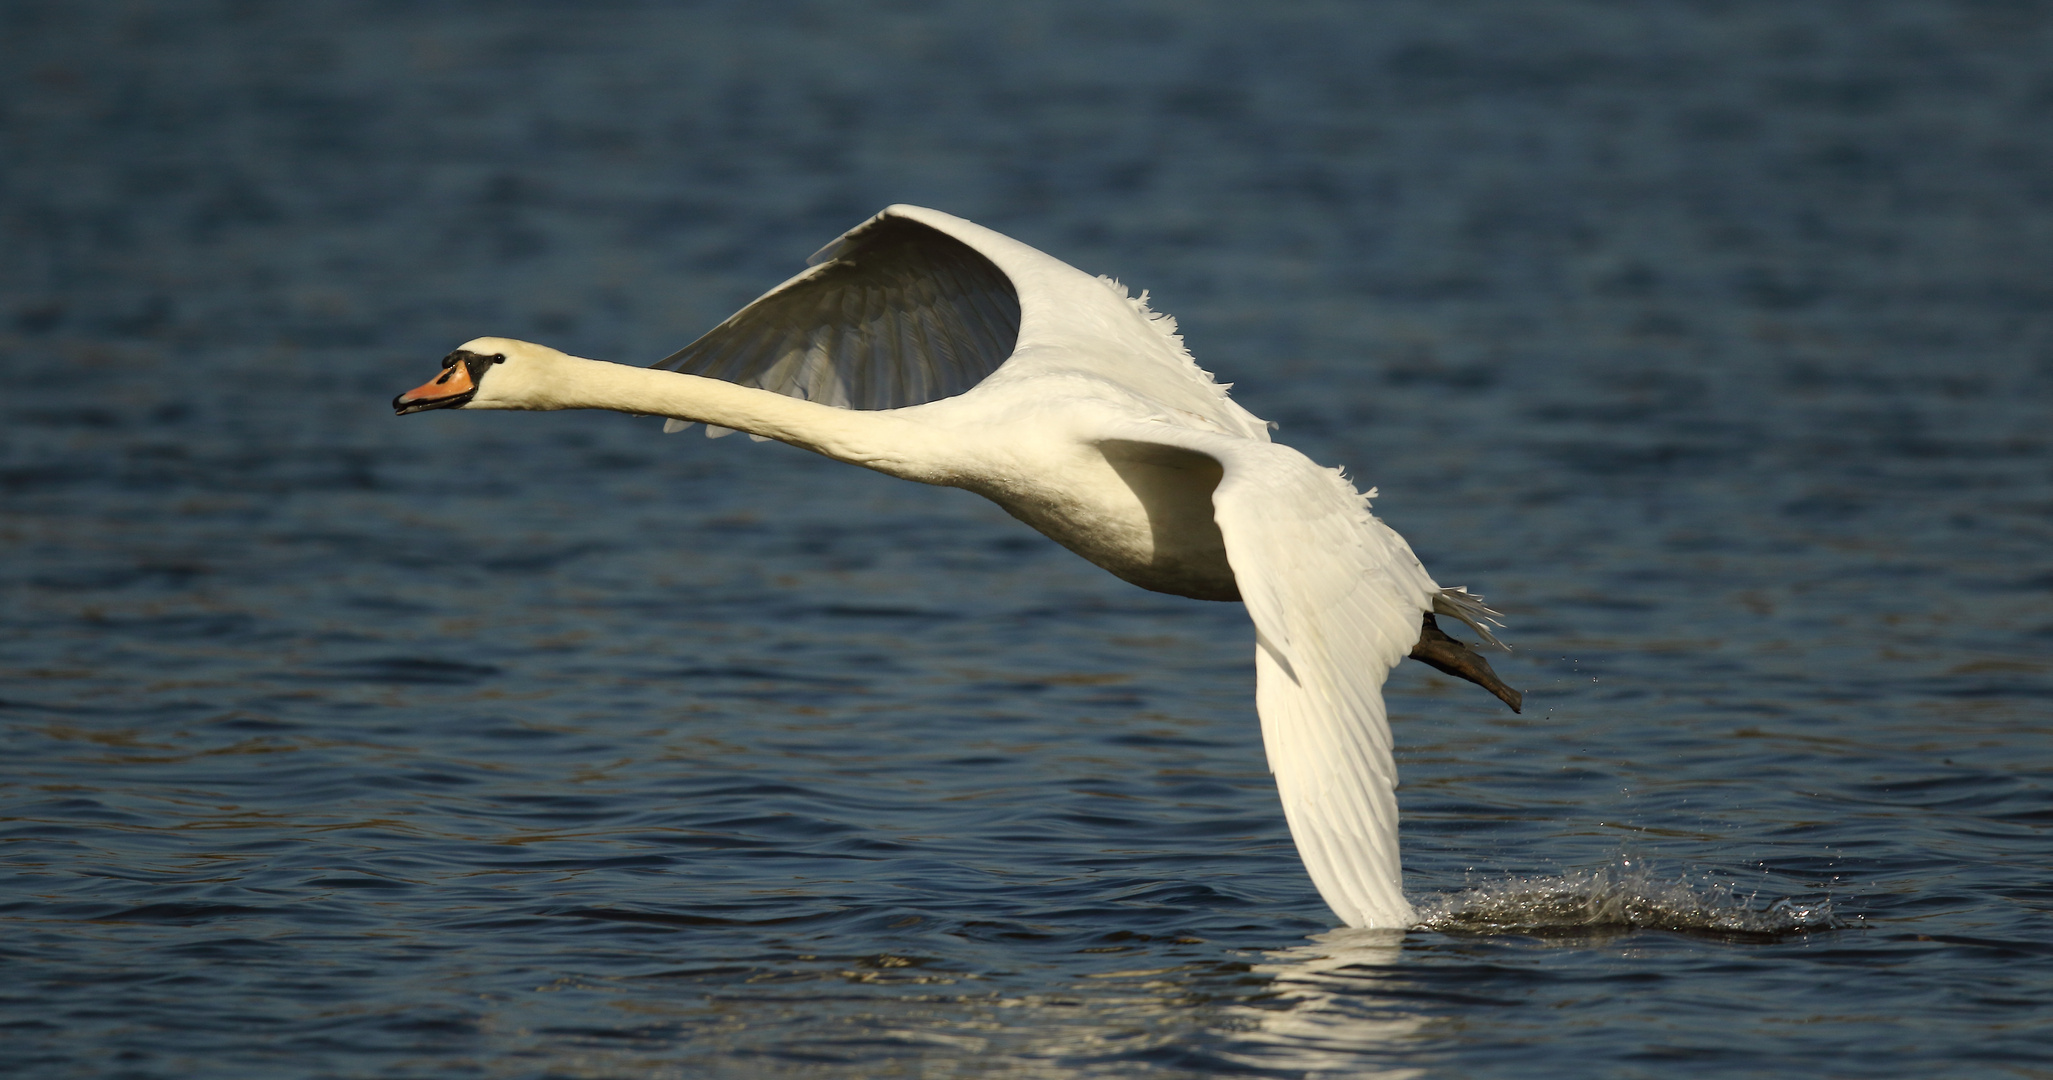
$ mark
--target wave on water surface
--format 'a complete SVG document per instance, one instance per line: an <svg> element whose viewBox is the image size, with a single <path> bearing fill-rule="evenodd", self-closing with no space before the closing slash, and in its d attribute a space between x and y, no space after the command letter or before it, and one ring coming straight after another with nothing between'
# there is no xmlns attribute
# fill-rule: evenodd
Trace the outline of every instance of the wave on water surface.
<svg viewBox="0 0 2053 1080"><path fill-rule="evenodd" d="M1568 937L1646 929L1719 937L1771 941L1792 935L1842 928L1829 897L1765 899L1757 892L1742 893L1736 883L1686 874L1661 875L1651 864L1625 857L1609 866L1554 876L1511 876L1418 901L1419 928L1459 934L1519 934L1548 937Z"/></svg>

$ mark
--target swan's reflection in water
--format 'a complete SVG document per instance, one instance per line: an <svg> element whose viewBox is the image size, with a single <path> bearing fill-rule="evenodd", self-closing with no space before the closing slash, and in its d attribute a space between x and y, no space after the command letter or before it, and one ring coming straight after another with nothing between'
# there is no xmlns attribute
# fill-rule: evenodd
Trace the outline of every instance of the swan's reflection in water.
<svg viewBox="0 0 2053 1080"><path fill-rule="evenodd" d="M764 1076L837 1074L879 1076L992 1076L1029 1080L1146 1076L1416 1077L1430 1018L1413 997L1415 974L1401 970L1401 932L1341 929L1316 935L1300 946L1273 952L1178 958L1166 966L1113 968L1087 975L1064 991L1018 994L990 986L990 977L934 965L813 961L657 972L622 980L582 980L508 1009L490 1025L509 1054L488 1074L526 1074L540 1062L552 1076Z"/></svg>
<svg viewBox="0 0 2053 1080"><path fill-rule="evenodd" d="M1075 994L999 999L984 1033L992 1037L978 1065L988 1076L1043 1077L1250 1075L1404 1078L1424 1075L1412 1064L1429 1018L1398 995L1403 932L1341 929L1315 935L1303 946L1259 954L1252 965L1207 961L1164 968L1104 972L1077 986Z"/></svg>
<svg viewBox="0 0 2053 1080"><path fill-rule="evenodd" d="M542 1061L552 1076L719 1076L842 1075L927 1077L969 1075L1035 1080L1146 1076L1415 1077L1476 1037L1476 976L1432 946L1432 933L1467 938L1514 934L1522 941L1584 948L1650 929L1725 940L1767 942L1835 926L1826 901L1763 900L1723 880L1657 872L1634 859L1556 876L1491 878L1456 892L1420 897L1425 931L1406 958L1403 932L1341 929L1320 933L1289 949L1257 952L1197 938L1123 936L1114 950L1101 945L1042 955L1071 967L1061 982L995 967L989 960L1027 955L1010 945L984 953L982 965L944 954L884 951L836 957L785 954L709 965L698 961L616 978L583 977L508 1000L492 1030L509 1033L506 1075L531 1075Z"/></svg>
<svg viewBox="0 0 2053 1080"><path fill-rule="evenodd" d="M1402 953L1403 931L1342 928L1313 936L1310 944L1267 954L1267 961L1253 966L1252 973L1269 977L1273 996L1266 1005L1234 1005L1228 1013L1243 1026L1225 1033L1231 1041L1219 1055L1243 1067L1264 1071L1397 1078L1423 1075L1423 1070L1391 1064L1392 1057L1405 1051L1428 1019L1389 994Z"/></svg>

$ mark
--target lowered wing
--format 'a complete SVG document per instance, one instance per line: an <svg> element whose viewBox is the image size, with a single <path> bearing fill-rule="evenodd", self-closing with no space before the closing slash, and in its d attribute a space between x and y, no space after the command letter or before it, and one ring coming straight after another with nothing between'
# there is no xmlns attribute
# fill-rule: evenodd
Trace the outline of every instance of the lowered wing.
<svg viewBox="0 0 2053 1080"><path fill-rule="evenodd" d="M1321 896L1349 925L1408 928L1414 913L1402 893L1391 735L1381 689L1389 671L1411 652L1438 588L1400 536L1370 514L1363 498L1337 470L1322 468L1294 449L1161 423L1122 421L1110 437L1171 445L1210 456L1222 464L1223 477L1213 493L1214 512L1241 595L1257 630L1257 702L1268 760L1297 847Z"/></svg>

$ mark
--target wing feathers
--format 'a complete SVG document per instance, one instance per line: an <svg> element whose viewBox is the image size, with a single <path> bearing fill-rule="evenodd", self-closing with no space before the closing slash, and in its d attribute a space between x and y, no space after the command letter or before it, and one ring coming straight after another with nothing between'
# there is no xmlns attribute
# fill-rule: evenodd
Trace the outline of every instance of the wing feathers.
<svg viewBox="0 0 2053 1080"><path fill-rule="evenodd" d="M818 264L760 298L682 350L653 366L725 380L840 407L870 410L906 407L966 392L1002 365L1016 346L1021 316L1019 296L1004 272L970 246L929 225L886 214L858 228L817 255Z"/></svg>
<svg viewBox="0 0 2053 1080"><path fill-rule="evenodd" d="M1397 830L1396 775L1382 690L1385 677L1416 643L1421 614L1431 608L1438 590L1400 536L1370 514L1361 495L1335 470L1323 469L1288 447L1160 423L1122 422L1117 438L1162 443L1212 456L1225 472L1213 495L1214 512L1237 583L1257 630L1257 700L1268 758L1294 838L1319 893L1345 921L1354 926L1408 927L1414 914L1403 894Z"/></svg>
<svg viewBox="0 0 2053 1080"><path fill-rule="evenodd" d="M1278 445L1219 439L1233 449L1220 457L1227 473L1214 494L1215 512L1250 614L1267 639L1281 642L1291 669L1265 659L1258 662L1258 702L1281 798L1314 882L1331 907L1352 925L1406 926L1413 914L1402 893L1397 837L1396 777L1381 687L1388 672L1413 646L1418 620L1436 589L1400 537L1370 515L1361 498L1343 478Z"/></svg>

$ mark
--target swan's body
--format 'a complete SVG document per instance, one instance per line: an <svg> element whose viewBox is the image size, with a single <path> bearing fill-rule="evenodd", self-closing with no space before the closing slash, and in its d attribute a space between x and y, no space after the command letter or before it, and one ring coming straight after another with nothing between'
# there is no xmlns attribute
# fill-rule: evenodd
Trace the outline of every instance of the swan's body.
<svg viewBox="0 0 2053 1080"><path fill-rule="evenodd" d="M1267 425L1236 404L1185 352L1171 322L1125 291L1000 234L936 211L896 205L816 255L811 268L744 309L657 369L601 363L512 339L476 338L450 357L440 378L394 401L401 413L436 407L516 409L600 408L673 418L666 431L693 422L777 440L902 478L974 491L1096 565L1142 588L1203 599L1245 601L1257 629L1257 697L1267 754L1294 838L1321 896L1350 926L1409 927L1398 856L1395 773L1381 687L1392 666L1440 640L1431 612L1455 615L1480 630L1490 612L1462 591L1438 588L1400 536L1369 514L1364 498L1340 475L1269 439ZM1426 660L1480 682L1454 651ZM1493 686L1516 709L1516 692Z"/></svg>

